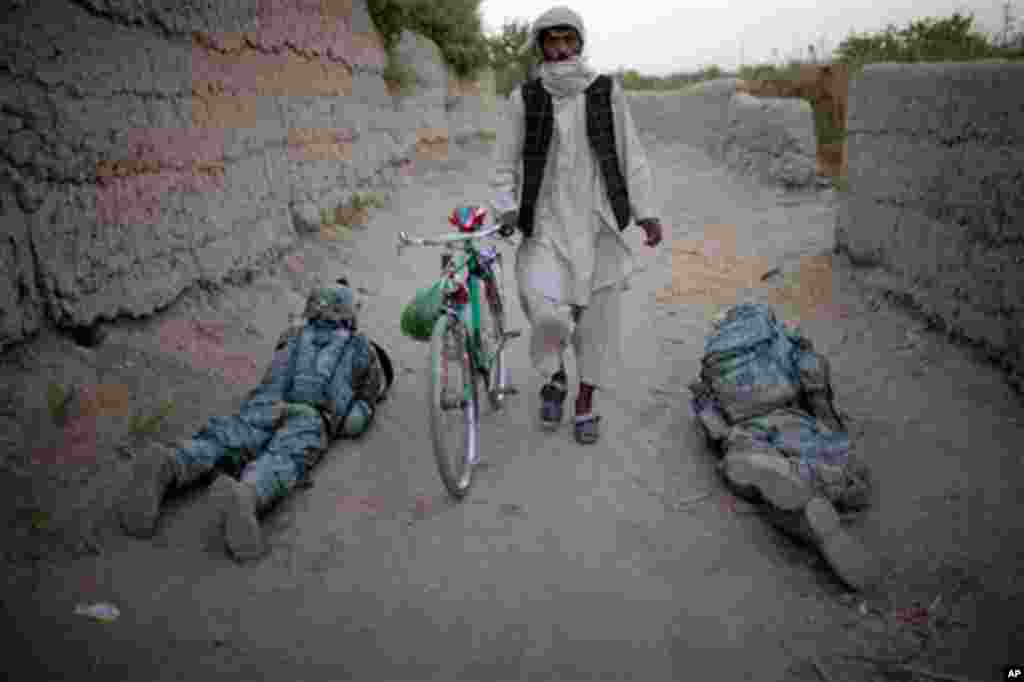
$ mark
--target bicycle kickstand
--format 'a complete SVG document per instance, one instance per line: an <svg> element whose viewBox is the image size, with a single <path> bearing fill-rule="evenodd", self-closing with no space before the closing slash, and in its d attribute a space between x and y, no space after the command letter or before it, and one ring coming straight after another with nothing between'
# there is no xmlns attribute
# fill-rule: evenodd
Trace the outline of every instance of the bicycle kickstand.
<svg viewBox="0 0 1024 682"><path fill-rule="evenodd" d="M504 333L502 337L499 342L498 352L503 350L508 341L521 336L521 330L512 330Z"/></svg>

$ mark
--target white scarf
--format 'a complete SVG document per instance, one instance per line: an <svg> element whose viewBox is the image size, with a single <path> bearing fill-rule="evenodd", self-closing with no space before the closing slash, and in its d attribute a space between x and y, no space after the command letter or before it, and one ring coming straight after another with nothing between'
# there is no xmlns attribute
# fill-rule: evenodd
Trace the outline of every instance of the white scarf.
<svg viewBox="0 0 1024 682"><path fill-rule="evenodd" d="M542 86L554 97L562 98L571 97L579 94L592 84L598 74L588 66L586 60L581 57L574 57L560 62L543 62L537 69L536 73L541 78Z"/></svg>

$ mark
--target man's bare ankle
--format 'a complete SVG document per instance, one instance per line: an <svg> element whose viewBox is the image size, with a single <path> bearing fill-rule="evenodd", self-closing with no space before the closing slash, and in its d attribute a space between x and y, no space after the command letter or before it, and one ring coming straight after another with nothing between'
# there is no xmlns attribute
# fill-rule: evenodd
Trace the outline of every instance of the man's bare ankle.
<svg viewBox="0 0 1024 682"><path fill-rule="evenodd" d="M589 384L581 382L576 402L576 416L584 416L590 414L592 410L592 399L594 387Z"/></svg>

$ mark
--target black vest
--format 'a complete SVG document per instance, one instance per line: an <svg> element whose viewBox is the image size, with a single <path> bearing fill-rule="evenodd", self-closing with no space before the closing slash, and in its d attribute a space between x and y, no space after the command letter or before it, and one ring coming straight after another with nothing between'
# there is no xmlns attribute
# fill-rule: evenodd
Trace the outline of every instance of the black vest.
<svg viewBox="0 0 1024 682"><path fill-rule="evenodd" d="M526 238L532 235L536 206L543 178L554 125L552 98L544 89L538 78L523 84L522 90L525 107L525 136L522 154L524 169L518 226ZM587 134L593 151L596 156L604 179L608 197L620 231L629 225L631 214L627 189L620 167L616 149L613 112L611 103L612 81L608 75L601 75L585 90L586 102Z"/></svg>

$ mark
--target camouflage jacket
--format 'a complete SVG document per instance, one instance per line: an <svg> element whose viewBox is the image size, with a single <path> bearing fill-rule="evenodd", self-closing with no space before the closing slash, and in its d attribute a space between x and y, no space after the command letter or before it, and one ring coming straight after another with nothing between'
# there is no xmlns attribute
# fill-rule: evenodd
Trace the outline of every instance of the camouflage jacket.
<svg viewBox="0 0 1024 682"><path fill-rule="evenodd" d="M275 401L296 402L309 405L319 411L325 420L329 437L335 438L354 401L362 400L374 409L385 391L385 379L378 354L372 342L362 333L350 334L346 331L339 334L339 340L336 344L320 346L313 361L320 377L303 377L301 371L302 366L310 366L310 358L299 357L307 351L301 344L302 334L308 325L300 325L284 330L275 347L275 356L260 385L250 394L250 401L255 400L268 405ZM297 386L303 379L312 380L313 398L309 394L298 396ZM310 381L306 381L305 388L310 389Z"/></svg>

